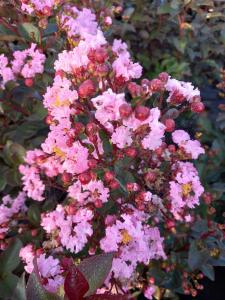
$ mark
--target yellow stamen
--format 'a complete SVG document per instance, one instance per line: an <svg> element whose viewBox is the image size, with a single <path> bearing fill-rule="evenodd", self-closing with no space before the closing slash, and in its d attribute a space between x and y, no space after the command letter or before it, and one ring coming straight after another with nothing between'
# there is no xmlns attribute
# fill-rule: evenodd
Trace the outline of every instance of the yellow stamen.
<svg viewBox="0 0 225 300"><path fill-rule="evenodd" d="M182 190L183 196L188 196L192 190L192 188L191 184L187 183L189 184L183 184L182 186Z"/></svg>
<svg viewBox="0 0 225 300"><path fill-rule="evenodd" d="M122 239L122 243L126 245L127 244L131 241L132 241L132 238L129 234L127 230L121 230Z"/></svg>
<svg viewBox="0 0 225 300"><path fill-rule="evenodd" d="M61 101L59 96L57 94L56 99L54 103L55 108L56 107L67 106L70 104L68 100L65 100Z"/></svg>
<svg viewBox="0 0 225 300"><path fill-rule="evenodd" d="M62 150L57 147L54 147L53 150L54 153L58 156L62 158L65 158L65 154Z"/></svg>

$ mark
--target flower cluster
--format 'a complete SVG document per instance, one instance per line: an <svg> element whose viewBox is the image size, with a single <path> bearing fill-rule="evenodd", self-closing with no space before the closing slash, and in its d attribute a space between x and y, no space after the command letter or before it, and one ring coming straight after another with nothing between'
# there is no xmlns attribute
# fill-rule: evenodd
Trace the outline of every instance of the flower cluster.
<svg viewBox="0 0 225 300"><path fill-rule="evenodd" d="M55 291L63 281L62 271L58 260L51 255L63 254L65 250L74 254L85 253L93 254L98 251L107 252L115 251L111 273L105 284L108 288L115 280L126 289L132 289L137 278L143 275L136 271L140 264L146 267L153 261L165 261L168 255L164 241L165 237L161 229L171 230L171 219L174 227L180 223L192 222L192 210L198 203L203 191L197 171L189 159L196 159L205 151L198 141L192 139L186 131L176 129L176 120L183 111L190 110L199 114L204 108L200 98L199 90L194 88L191 83L180 82L172 78L166 73L161 73L157 78L150 80L144 79L137 83L133 80L141 78L142 70L140 64L133 62L126 43L115 39L112 44L108 43L91 9L79 9L71 5L65 5L58 17L59 28L66 33L69 47L61 52L54 64L55 74L52 85L48 87L43 97L43 103L48 112L46 120L50 130L40 149L27 151L24 164L19 167L22 174L23 190L28 196L42 205L49 190L63 191L63 201L54 205L54 209L41 215L41 225L45 233L45 240L42 245L48 256L44 254L38 256L37 262L41 275L48 290ZM44 56L33 43L30 49L13 53L15 59L12 63L13 74L19 74L26 78L32 78L43 71ZM55 5L55 1L24 1L21 8L32 14L34 10L42 12L46 5L51 8ZM26 271L30 273L33 268L33 259L36 250L33 244L24 247L20 254L26 265ZM155 285L145 284L143 292L150 300L155 290ZM176 111L175 117L170 111Z"/></svg>
<svg viewBox="0 0 225 300"><path fill-rule="evenodd" d="M21 212L25 212L27 209L26 204L25 206L26 195L24 192L20 192L15 198L12 198L8 195L3 197L2 199L2 203L0 206L0 239L4 239L4 237L9 229L10 226L16 225L16 221L17 220L13 221L13 217L19 213Z"/></svg>
<svg viewBox="0 0 225 300"><path fill-rule="evenodd" d="M26 272L30 274L33 271L34 267L34 260L36 255L37 257L37 267L42 281L45 288L50 292L57 292L58 288L62 285L64 281L64 277L62 276L63 270L62 266L60 264L59 260L54 258L51 256L46 257L46 255L44 254L39 254L38 257L32 245L33 244L28 244L28 245L22 248L21 247L20 253L19 255L25 264L25 268Z"/></svg>
<svg viewBox="0 0 225 300"><path fill-rule="evenodd" d="M3 90L6 83L11 80L15 81L20 76L25 79L25 83L28 87L33 85L33 79L36 74L42 74L44 70L44 65L46 58L44 54L39 51L36 44L32 43L30 48L23 50L18 50L13 53L13 59L10 63L4 55L0 55L0 64L1 62L0 71L1 80L0 82L0 86Z"/></svg>

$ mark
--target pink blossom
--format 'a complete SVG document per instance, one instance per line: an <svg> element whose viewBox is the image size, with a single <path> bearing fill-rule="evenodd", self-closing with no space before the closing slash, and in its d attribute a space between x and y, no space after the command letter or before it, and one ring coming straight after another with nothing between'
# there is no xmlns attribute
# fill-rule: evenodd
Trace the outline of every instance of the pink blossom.
<svg viewBox="0 0 225 300"><path fill-rule="evenodd" d="M10 221L13 216L14 215L20 212L23 212L27 210L27 208L25 204L26 196L27 195L23 192L21 192L16 196L18 197L13 198L8 195L3 197L2 199L2 203L0 206L0 225L1 225Z"/></svg>
<svg viewBox="0 0 225 300"><path fill-rule="evenodd" d="M49 233L53 232L53 233L57 230L62 245L68 250L72 252L77 253L83 249L88 240L88 237L92 235L93 231L90 222L93 217L93 213L89 210L85 208L79 210L73 215L67 215L65 209L60 205L58 205L55 211L49 213L42 217L42 222L41 224L45 230Z"/></svg>
<svg viewBox="0 0 225 300"><path fill-rule="evenodd" d="M200 154L204 154L205 152L205 151L201 146L200 142L196 140L191 140L189 134L183 130L177 130L173 132L172 135L173 142L178 144L183 149L184 149L187 154L190 154L193 159L197 159Z"/></svg>
<svg viewBox="0 0 225 300"><path fill-rule="evenodd" d="M144 290L144 295L147 299L152 300L153 298L153 296L156 290L156 287L154 285L150 285L150 287L149 285L145 291Z"/></svg>
<svg viewBox="0 0 225 300"><path fill-rule="evenodd" d="M179 162L173 166L174 171L175 175L175 179L169 183L170 185L170 192L171 206L172 204L171 210L174 215L175 219L182 219L181 215L185 208L193 208L199 204L199 198L202 194L204 190L201 184L199 179L197 170L195 168L192 163L186 162Z"/></svg>
<svg viewBox="0 0 225 300"><path fill-rule="evenodd" d="M113 144L117 145L117 147L121 149L131 145L133 141L131 136L131 132L130 129L124 126L121 126L116 128L112 135L111 140Z"/></svg>
<svg viewBox="0 0 225 300"><path fill-rule="evenodd" d="M110 89L109 89L101 95L91 100L96 110L95 116L98 121L103 125L112 130L112 125L108 121L112 121L120 119L119 107L123 104L125 103L125 95L123 94L116 94Z"/></svg>
<svg viewBox="0 0 225 300"><path fill-rule="evenodd" d="M23 190L27 193L28 197L32 198L34 200L38 201L42 201L44 200L43 193L45 189L45 185L43 183L40 178L38 169L37 168L33 166L21 165L19 168L20 171L23 176L22 175L23 186Z"/></svg>
<svg viewBox="0 0 225 300"><path fill-rule="evenodd" d="M167 82L165 86L166 90L170 92L169 98L166 100L169 102L174 92L179 92L179 94L183 95L187 100L187 101L191 103L193 99L193 98L201 96L200 95L200 91L196 88L194 88L192 84L189 82L187 82L179 81L170 77Z"/></svg>
<svg viewBox="0 0 225 300"><path fill-rule="evenodd" d="M40 74L43 73L45 60L46 59L45 55L41 53L38 49L36 49L37 45L33 43L32 42L31 47L31 48L23 50L24 51L16 51L13 53L14 59L12 62L12 69L15 74L20 74L25 78L31 78L35 77L36 74Z"/></svg>
<svg viewBox="0 0 225 300"><path fill-rule="evenodd" d="M95 202L97 199L101 200L103 204L104 203L108 201L109 195L109 189L105 187L102 181L100 180L93 180L88 183L89 184L83 185L78 181L71 185L68 190L69 194L69 196L73 198L77 201L81 203Z"/></svg>
<svg viewBox="0 0 225 300"><path fill-rule="evenodd" d="M15 78L14 74L12 70L8 65L8 61L7 56L6 58L4 54L1 54L0 57L0 88L4 89L5 84L9 81L14 80L15 80Z"/></svg>
<svg viewBox="0 0 225 300"><path fill-rule="evenodd" d="M111 226L106 227L106 234L104 238L100 241L100 246L102 250L106 252L116 251L120 254L113 261L112 269L115 277L121 280L127 279L131 279L136 268L138 263L148 264L151 259L157 259L166 257L164 252L162 243L163 239L161 238L159 233L158 228L152 228L144 224L139 220L135 214L133 215L121 214L122 221L118 220Z"/></svg>

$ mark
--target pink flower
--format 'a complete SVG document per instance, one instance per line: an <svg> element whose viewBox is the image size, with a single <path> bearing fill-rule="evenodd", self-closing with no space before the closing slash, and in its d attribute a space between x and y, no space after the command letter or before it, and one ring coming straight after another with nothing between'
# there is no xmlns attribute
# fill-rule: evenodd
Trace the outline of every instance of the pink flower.
<svg viewBox="0 0 225 300"><path fill-rule="evenodd" d="M156 287L152 285L150 285L150 287L149 285L145 291L144 290L144 295L147 299L152 300L153 298L154 292L155 294Z"/></svg>
<svg viewBox="0 0 225 300"><path fill-rule="evenodd" d="M185 208L192 208L199 204L199 198L202 194L204 190L201 184L199 179L197 170L195 168L192 163L186 162L179 162L173 166L175 177L174 181L170 181L170 192L171 206L172 204L171 210L175 218L182 221L182 214Z"/></svg>
<svg viewBox="0 0 225 300"><path fill-rule="evenodd" d="M27 208L25 204L26 196L27 195L23 192L21 192L14 198L12 198L8 195L3 197L2 199L2 203L0 206L0 225L5 223L9 221L13 216L13 215L18 213L21 211L26 211Z"/></svg>
<svg viewBox="0 0 225 300"><path fill-rule="evenodd" d="M110 121L115 121L119 119L120 119L119 107L123 104L125 103L125 95L123 94L116 94L110 89L109 89L101 95L91 100L93 104L96 109L95 116L98 121L107 128L112 129L112 124L111 126Z"/></svg>
<svg viewBox="0 0 225 300"><path fill-rule="evenodd" d="M37 45L33 43L32 42L31 47L31 48L23 50L24 51L16 51L13 53L14 59L12 62L12 69L15 74L20 74L25 78L31 78L35 77L36 74L40 74L43 73L44 69L44 65L46 57L40 51L36 49Z"/></svg>
<svg viewBox="0 0 225 300"><path fill-rule="evenodd" d="M167 100L169 102L174 92L177 92L182 95L187 99L187 101L191 103L193 99L193 98L201 96L200 95L200 91L196 88L194 88L192 84L189 82L185 82L179 81L170 77L167 82L165 86L166 90L170 92L169 97Z"/></svg>
<svg viewBox="0 0 225 300"><path fill-rule="evenodd" d="M77 253L82 250L88 241L88 237L92 235L93 233L92 227L90 223L93 217L93 213L88 209L84 208L79 209L74 215L67 215L65 209L60 205L58 205L55 211L49 213L42 217L42 222L41 224L45 230L49 233L53 233L57 231L58 233L61 244L68 250L72 252Z"/></svg>
<svg viewBox="0 0 225 300"><path fill-rule="evenodd" d="M14 80L15 80L15 77L13 72L11 68L9 67L8 66L8 61L7 56L6 58L4 54L1 54L0 57L0 88L4 89L5 84L9 81Z"/></svg>
<svg viewBox="0 0 225 300"><path fill-rule="evenodd" d="M186 153L191 155L191 158L196 159L197 159L200 154L204 154L205 152L205 151L201 146L200 142L196 140L191 140L189 134L182 130L177 130L173 132L172 135L173 142L178 144L180 148L181 146L185 151Z"/></svg>
<svg viewBox="0 0 225 300"><path fill-rule="evenodd" d="M22 177L23 185L23 190L27 193L28 197L32 198L34 200L38 201L42 201L44 200L43 193L45 189L45 185L43 183L40 178L38 169L36 167L32 166L21 165L19 168L19 170L23 176Z"/></svg>
<svg viewBox="0 0 225 300"><path fill-rule="evenodd" d="M97 200L101 200L102 204L108 201L109 195L109 189L105 187L102 181L100 180L93 180L88 183L89 184L83 185L78 181L76 182L71 186L68 188L69 196L73 198L79 202L85 204L83 203L93 202L93 203Z"/></svg>
<svg viewBox="0 0 225 300"><path fill-rule="evenodd" d="M106 235L100 242L100 246L103 251L108 252L115 251L119 253L118 257L113 260L112 270L115 277L123 281L125 279L127 280L132 278L134 272L138 264L139 263L148 264L151 259L166 258L163 248L162 242L163 240L160 235L158 228L152 228L142 223L135 213L133 215L121 214L122 221L118 220L110 226L106 227Z"/></svg>
<svg viewBox="0 0 225 300"><path fill-rule="evenodd" d="M124 126L121 126L116 128L112 135L111 140L113 144L117 145L118 148L122 149L126 147L131 145L133 140L132 141L131 133L130 129Z"/></svg>

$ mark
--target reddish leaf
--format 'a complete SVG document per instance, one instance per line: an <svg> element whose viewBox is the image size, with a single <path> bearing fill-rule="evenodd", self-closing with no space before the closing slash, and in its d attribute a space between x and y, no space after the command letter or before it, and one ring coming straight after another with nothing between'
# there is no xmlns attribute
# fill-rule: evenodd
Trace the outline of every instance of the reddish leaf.
<svg viewBox="0 0 225 300"><path fill-rule="evenodd" d="M85 298L85 300L133 300L135 299L130 297L132 296L128 295L112 295L102 294L98 294L100 295L95 295Z"/></svg>
<svg viewBox="0 0 225 300"><path fill-rule="evenodd" d="M64 286L65 292L69 300L81 300L85 294L89 289L89 285L83 274L74 266L72 266L68 272L65 279Z"/></svg>
<svg viewBox="0 0 225 300"><path fill-rule="evenodd" d="M102 286L111 269L112 265L112 262L114 254L114 253L109 252L111 253L106 253L90 257L82 261L78 267L79 271L84 275L87 280L89 285L89 289L86 295L84 296L89 296L95 294L96 290Z"/></svg>

